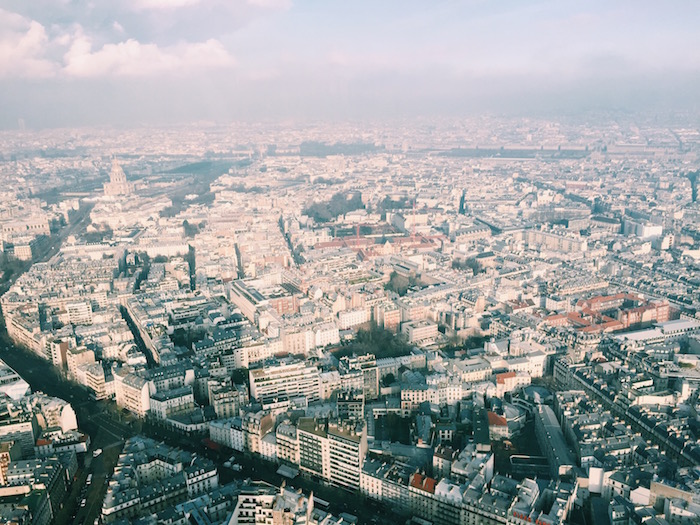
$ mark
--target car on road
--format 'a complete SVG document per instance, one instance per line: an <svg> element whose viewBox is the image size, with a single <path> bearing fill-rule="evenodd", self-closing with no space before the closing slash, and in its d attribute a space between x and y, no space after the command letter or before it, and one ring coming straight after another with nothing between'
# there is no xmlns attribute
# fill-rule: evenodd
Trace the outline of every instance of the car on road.
<svg viewBox="0 0 700 525"><path fill-rule="evenodd" d="M86 499L82 499L81 504L80 502L80 507L85 507L86 503Z"/></svg>
<svg viewBox="0 0 700 525"><path fill-rule="evenodd" d="M93 475L91 474L90 473L87 477L86 482L88 484L90 484L92 480Z"/></svg>
<svg viewBox="0 0 700 525"><path fill-rule="evenodd" d="M104 451L100 448L99 448L93 451L93 458L96 458Z"/></svg>

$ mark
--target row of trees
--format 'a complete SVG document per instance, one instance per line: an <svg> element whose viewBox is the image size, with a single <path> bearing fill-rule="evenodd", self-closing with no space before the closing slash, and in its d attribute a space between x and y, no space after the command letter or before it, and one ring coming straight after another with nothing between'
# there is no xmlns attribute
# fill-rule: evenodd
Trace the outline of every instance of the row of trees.
<svg viewBox="0 0 700 525"><path fill-rule="evenodd" d="M22 261L9 256L5 251L0 252L0 293L3 293L17 277L26 271L31 265L31 261Z"/></svg>

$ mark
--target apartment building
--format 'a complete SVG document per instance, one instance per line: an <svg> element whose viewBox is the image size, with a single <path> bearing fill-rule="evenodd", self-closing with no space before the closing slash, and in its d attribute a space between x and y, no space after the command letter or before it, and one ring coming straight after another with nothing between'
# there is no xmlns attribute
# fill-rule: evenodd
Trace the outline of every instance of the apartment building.
<svg viewBox="0 0 700 525"><path fill-rule="evenodd" d="M436 338L438 334L438 328L437 324L423 320L415 321L404 322L401 326L401 333L406 335L409 343L419 343L428 340L432 340Z"/></svg>
<svg viewBox="0 0 700 525"><path fill-rule="evenodd" d="M350 490L359 490L359 482L361 469L367 450L367 438L365 425L363 420L353 420L349 421L329 421L327 433L330 470L329 482L333 485Z"/></svg>
<svg viewBox="0 0 700 525"><path fill-rule="evenodd" d="M243 420L239 417L235 417L228 419L219 419L209 422L209 438L214 442L235 450L242 452L246 450L246 434L243 427Z"/></svg>
<svg viewBox="0 0 700 525"><path fill-rule="evenodd" d="M145 417L150 408L150 395L156 391L153 385L146 379L134 373L130 372L126 368L122 368L114 373L115 397L117 405L130 411L139 417Z"/></svg>
<svg viewBox="0 0 700 525"><path fill-rule="evenodd" d="M298 423L297 432L299 447L299 466L301 470L326 481L333 485L349 490L359 490L360 473L367 450L367 439L364 421L342 421L312 418L301 418Z"/></svg>
<svg viewBox="0 0 700 525"><path fill-rule="evenodd" d="M282 399L287 399L300 396L304 396L310 402L319 400L320 390L320 376L318 368L314 366L309 366L300 361L287 360L268 365L249 371L250 385L250 396L263 404Z"/></svg>
<svg viewBox="0 0 700 525"><path fill-rule="evenodd" d="M144 437L129 438L125 444L109 483L102 507L102 522L109 523L124 520L131 521L139 517L154 514L200 494L211 492L218 487L218 473L214 464L210 461Z"/></svg>
<svg viewBox="0 0 700 525"><path fill-rule="evenodd" d="M149 404L149 414L159 420L164 421L175 415L190 412L195 406L193 390L191 386L184 386L179 388L158 392L151 394Z"/></svg>
<svg viewBox="0 0 700 525"><path fill-rule="evenodd" d="M300 461L299 442L297 431L297 427L290 422L286 421L279 424L276 429L277 447L277 457L280 462L287 462L298 466Z"/></svg>
<svg viewBox="0 0 700 525"><path fill-rule="evenodd" d="M339 365L341 374L348 374L357 371L362 373L362 391L364 392L366 399L377 399L379 392L379 377L376 358L374 354L358 355L341 357Z"/></svg>

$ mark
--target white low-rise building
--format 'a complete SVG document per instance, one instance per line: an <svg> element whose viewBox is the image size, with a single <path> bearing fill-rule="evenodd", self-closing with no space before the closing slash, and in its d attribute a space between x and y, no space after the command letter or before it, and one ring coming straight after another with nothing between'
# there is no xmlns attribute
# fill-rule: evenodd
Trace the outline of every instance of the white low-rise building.
<svg viewBox="0 0 700 525"><path fill-rule="evenodd" d="M209 435L211 440L216 443L241 452L246 450L246 438L242 423L242 419L238 417L222 420L217 420L209 422Z"/></svg>

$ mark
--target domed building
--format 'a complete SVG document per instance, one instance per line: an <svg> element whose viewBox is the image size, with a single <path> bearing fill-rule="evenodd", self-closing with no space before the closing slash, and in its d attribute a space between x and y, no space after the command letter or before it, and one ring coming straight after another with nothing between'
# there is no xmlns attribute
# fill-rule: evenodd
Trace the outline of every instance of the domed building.
<svg viewBox="0 0 700 525"><path fill-rule="evenodd" d="M125 172L121 167L116 159L112 159L112 166L110 174L110 182L104 184L104 190L105 196L124 196L132 194L134 190L134 184L128 181L127 181Z"/></svg>

